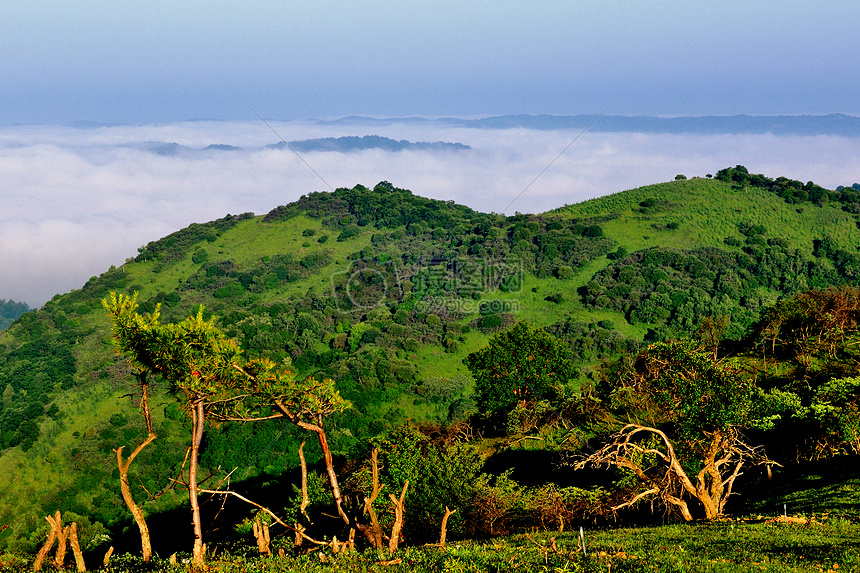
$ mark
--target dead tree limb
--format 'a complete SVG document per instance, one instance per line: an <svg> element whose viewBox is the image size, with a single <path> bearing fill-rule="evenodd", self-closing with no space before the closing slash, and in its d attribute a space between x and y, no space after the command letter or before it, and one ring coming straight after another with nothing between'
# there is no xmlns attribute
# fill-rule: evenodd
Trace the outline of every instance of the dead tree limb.
<svg viewBox="0 0 860 573"><path fill-rule="evenodd" d="M270 539L269 528L267 524L259 519L255 519L253 523L253 533L257 541L259 553L265 557L271 555L270 546Z"/></svg>
<svg viewBox="0 0 860 573"><path fill-rule="evenodd" d="M379 549L383 548L383 534L373 504L377 498L382 488L379 481L378 468L378 448L374 448L371 453L372 479L372 489L370 497L364 497L364 510L370 517L371 523L369 528L365 525L362 526L370 531L362 531L371 543L374 548Z"/></svg>
<svg viewBox="0 0 860 573"><path fill-rule="evenodd" d="M440 538L438 543L427 543L423 546L428 547L439 547L441 548L445 546L447 534L447 523L450 516L457 512L457 509L451 510L446 506L440 529Z"/></svg>
<svg viewBox="0 0 860 573"><path fill-rule="evenodd" d="M306 509L310 503L308 492L308 473L306 461L303 451L306 442L303 440L298 449L298 453L301 469L301 490L302 500L300 506L300 511L308 521L310 523L312 523L306 511Z"/></svg>
<svg viewBox="0 0 860 573"><path fill-rule="evenodd" d="M269 509L241 495L234 491L228 490L218 490L200 489L198 493L206 493L216 495L231 495L238 498L243 501L258 508L267 514L279 524L289 530L294 531L304 539L318 545L326 545L329 543L316 540L304 534L304 528L298 528L288 525Z"/></svg>
<svg viewBox="0 0 860 573"><path fill-rule="evenodd" d="M87 571L80 545L77 533L77 522L72 522L69 537L69 542L72 549L76 565L76 570L80 573Z"/></svg>
<svg viewBox="0 0 860 573"><path fill-rule="evenodd" d="M206 418L205 403L201 398L190 405L192 424L192 441L189 468L189 497L192 515L192 520L194 531L194 539L192 561L195 566L203 566L205 559L205 549L203 541L203 534L198 497L199 484L197 475L199 451L203 436Z"/></svg>
<svg viewBox="0 0 860 573"><path fill-rule="evenodd" d="M635 496L631 499L621 504L614 506L610 508L612 511L616 511L625 507L632 506L636 504L640 500L646 497L660 493L660 488L655 488L657 487L641 492Z"/></svg>
<svg viewBox="0 0 860 573"><path fill-rule="evenodd" d="M58 531L57 538L58 544L54 562L56 567L59 569L64 569L65 556L68 544L68 538L72 527L68 526L63 527L61 522L58 527Z"/></svg>
<svg viewBox="0 0 860 573"><path fill-rule="evenodd" d="M303 535L306 528L300 524L296 523L293 529L295 535L294 538L294 547L298 548L302 546Z"/></svg>
<svg viewBox="0 0 860 573"><path fill-rule="evenodd" d="M60 519L60 513L58 510L54 517L46 516L46 519L50 525L50 529L48 533L46 542L38 552L33 565L33 571L41 571L44 560L50 551L57 537L57 523Z"/></svg>
<svg viewBox="0 0 860 573"><path fill-rule="evenodd" d="M108 566L110 559L114 551L114 547L110 546L106 552L103 558L103 564L106 568Z"/></svg>
<svg viewBox="0 0 860 573"><path fill-rule="evenodd" d="M131 493L128 481L128 474L130 465L136 457L143 449L157 438L156 434L152 433L140 444L136 447L125 461L123 461L122 451L123 445L115 450L120 477L120 484L122 496L138 527L141 539L143 561L147 562L151 559L152 549L148 527L146 523L144 514L142 509L135 501Z"/></svg>
<svg viewBox="0 0 860 573"><path fill-rule="evenodd" d="M142 555L144 562L149 562L152 554L152 549L149 532L142 509L135 501L131 493L128 481L128 475L131 464L141 451L157 438L153 428L149 405L147 373L144 369L135 374L141 389L141 399L139 407L144 419L148 434L147 438L132 451L127 460L123 461L122 452L123 446L113 450L116 454L120 478L120 484L122 496L138 527L141 537Z"/></svg>
<svg viewBox="0 0 860 573"><path fill-rule="evenodd" d="M447 529L447 523L450 516L457 512L457 509L451 510L446 506L441 526L440 535L439 545L444 547L446 541Z"/></svg>
<svg viewBox="0 0 860 573"><path fill-rule="evenodd" d="M391 500L394 505L395 516L395 520L389 540L389 554L393 554L397 550L403 525L404 516L405 498L409 483L406 479L399 499L394 496L394 494L389 494Z"/></svg>

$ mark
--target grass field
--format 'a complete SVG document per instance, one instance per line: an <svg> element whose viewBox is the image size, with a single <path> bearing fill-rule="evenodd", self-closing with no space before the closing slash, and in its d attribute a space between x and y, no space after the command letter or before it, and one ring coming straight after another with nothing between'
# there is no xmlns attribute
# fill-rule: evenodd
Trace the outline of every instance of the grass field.
<svg viewBox="0 0 860 573"><path fill-rule="evenodd" d="M216 555L209 560L209 571L228 573L251 572L323 572L406 571L418 573L455 572L614 572L705 572L709 573L762 572L780 573L860 571L860 522L823 518L803 523L732 521L693 525L671 525L633 529L585 530L582 538L586 542L584 554L578 531L558 533L540 532L481 542L454 542L441 549L424 547L406 548L392 556L370 551L334 555L327 549L300 556L262 558L238 553ZM173 566L167 559L144 564L137 558L124 555L115 558L105 572L148 571L187 571L190 567L180 561ZM17 559L2 569L8 571L29 571L28 563Z"/></svg>
<svg viewBox="0 0 860 573"><path fill-rule="evenodd" d="M718 573L757 572L783 573L860 572L860 482L856 457L843 457L782 470L770 480L751 481L731 505L734 516L710 523L671 524L636 527L584 527L581 538L578 527L563 531L538 531L494 539L449 542L445 547L402 547L394 556L370 550L334 555L328 547L303 555L293 555L291 535L273 536L273 550L284 548L286 557L260 558L250 536L229 548L216 547L209 560L209 571L227 573L252 572L300 572L319 573L383 571L427 573L446 572L506 572L510 571L560 573L572 572L652 572L661 573L694 572ZM137 556L116 555L104 572L189 571L180 553L177 564L171 564L166 556L144 565ZM0 554L1 571L29 571L32 560Z"/></svg>
<svg viewBox="0 0 860 573"><path fill-rule="evenodd" d="M560 215L574 217L603 216L612 215L613 219L603 224L606 233L630 251L656 246L681 248L689 248L694 245L726 248L722 241L728 236L739 237L738 224L764 225L769 237L782 237L798 248L811 252L813 240L829 235L843 248L852 250L858 248L855 218L833 205L822 207L807 204L801 207L787 203L778 196L763 189L754 187L735 188L731 184L716 180L693 179L647 186L598 198L557 210ZM649 199L658 201L658 206L643 210L640 203ZM665 228L668 223L677 223L677 228L673 230Z"/></svg>

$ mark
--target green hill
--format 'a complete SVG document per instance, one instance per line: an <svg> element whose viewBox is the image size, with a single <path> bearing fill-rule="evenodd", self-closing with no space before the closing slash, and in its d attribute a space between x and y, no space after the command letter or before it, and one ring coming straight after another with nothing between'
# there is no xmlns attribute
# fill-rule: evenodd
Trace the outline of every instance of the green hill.
<svg viewBox="0 0 860 573"><path fill-rule="evenodd" d="M138 293L144 312L161 305L163 322L182 319L202 305L249 355L291 361L301 374L333 378L354 407L330 422L333 449L342 455L407 420L448 424L473 413L472 381L462 359L519 319L541 326L568 342L580 372L572 387L587 379L596 362L636 348L642 342L693 332L704 316L730 316L729 336L740 337L759 319L762 310L783 296L809 288L854 283L860 275L860 237L855 190L828 191L811 184L751 175L738 168L720 171L715 178L686 179L630 190L538 215L505 216L480 213L454 203L421 198L388 183L307 195L264 216L245 214L194 225L141 247L137 256L17 319L0 337L0 475L9 476L0 498L0 523L13 526L0 533L0 546L32 549L38 538L29 536L56 509L74 512L115 529L129 522L116 486L118 475L112 449L137 443L146 435L129 383L129 368L114 352L101 300L111 292ZM298 432L273 422L257 426L224 425L207 430L202 463L208 468L234 470L233 479L272 479L297 466ZM187 440L183 415L172 398L158 387L153 399L156 431L164 447L147 449L136 463L137 480L151 492L159 491L181 465ZM173 489L146 507L151 514L180 505L184 498Z"/></svg>

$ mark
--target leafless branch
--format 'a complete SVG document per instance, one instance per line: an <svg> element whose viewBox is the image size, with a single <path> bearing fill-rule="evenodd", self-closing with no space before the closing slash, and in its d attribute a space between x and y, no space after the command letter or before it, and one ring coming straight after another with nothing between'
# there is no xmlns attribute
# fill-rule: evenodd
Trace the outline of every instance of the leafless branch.
<svg viewBox="0 0 860 573"><path fill-rule="evenodd" d="M232 490L218 490L200 489L200 493L206 493L214 495L222 495L226 496L230 495L236 497L245 502L256 507L270 516L275 522L289 530L294 532L301 533L302 538L318 545L328 545L329 543L316 540L308 536L302 531L294 527L288 525L269 509L251 500Z"/></svg>
<svg viewBox="0 0 860 573"><path fill-rule="evenodd" d="M743 441L739 431L733 428L706 433L699 462L702 468L691 478L678 458L672 443L666 433L656 428L629 423L611 437L604 447L579 461L575 467L580 468L587 466L606 466L623 468L632 472L648 489L635 494L626 502L616 505L613 510L631 506L645 497L653 495L665 504L677 508L686 520L693 519L684 496L689 496L699 501L705 510L706 517L712 519L722 513L726 501L731 494L734 480L742 474L742 468L748 464L764 464L769 466L775 464L762 453L761 447L751 447ZM640 440L643 435L650 435L659 438L661 446L655 447ZM662 462L656 466L646 466L642 461L651 459Z"/></svg>

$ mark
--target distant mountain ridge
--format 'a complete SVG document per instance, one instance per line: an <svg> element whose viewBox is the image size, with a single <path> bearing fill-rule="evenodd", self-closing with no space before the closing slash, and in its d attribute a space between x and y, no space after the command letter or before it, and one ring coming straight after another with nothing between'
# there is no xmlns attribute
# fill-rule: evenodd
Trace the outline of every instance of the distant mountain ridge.
<svg viewBox="0 0 860 573"><path fill-rule="evenodd" d="M627 132L685 134L761 134L772 133L776 135L836 135L850 137L860 137L860 118L840 113L822 115L765 115L697 116L673 117L605 115L596 120L589 130L601 132ZM542 130L583 129L595 120L596 114L562 115L541 114L537 115L518 114L469 119L448 118L424 119L418 117L396 118L375 118L351 116L335 120L319 120L321 124L340 125L410 123L421 123L440 124L458 127L492 129L505 129L520 128Z"/></svg>
<svg viewBox="0 0 860 573"><path fill-rule="evenodd" d="M376 135L332 137L293 141L288 144L283 141L265 146L266 149L285 149L288 145L298 151L306 152L313 151L350 152L377 149L393 152L408 150L435 151L459 151L470 150L471 146L456 142L413 142L406 140L398 140ZM236 151L243 149L232 145L220 144L213 144L200 148L191 147L173 142L151 141L131 146L157 155L166 156L173 156L206 152Z"/></svg>
<svg viewBox="0 0 860 573"><path fill-rule="evenodd" d="M777 115L752 115L746 114L668 117L641 115L632 116L616 115L602 115L589 130L600 132L627 132L681 134L762 134L771 133L777 135L833 135L849 137L860 137L860 117L841 113L825 114ZM511 114L473 118L459 118L453 117L427 118L418 116L390 117L347 116L335 119L318 119L310 121L319 125L335 125L339 126L362 125L421 124L492 129L523 128L541 130L582 129L595 119L596 114L559 115L551 114ZM120 124L79 121L65 124L80 129L91 129L116 126ZM172 151L165 148L160 152Z"/></svg>
<svg viewBox="0 0 860 573"><path fill-rule="evenodd" d="M174 142L153 141L150 141L139 144L129 146L155 154L168 157L187 154L214 151L218 152L225 151L237 151L242 148L225 144L212 144L205 147L197 148L179 144Z"/></svg>
<svg viewBox="0 0 860 573"><path fill-rule="evenodd" d="M397 140L376 135L359 136L329 137L290 142L290 146L299 151L330 151L341 152L358 151L370 149L381 149L387 151L420 150L430 150L437 151L444 150L453 151L470 150L470 146L461 143L441 142L411 142L407 140ZM268 145L267 148L283 149L287 146L284 142Z"/></svg>

